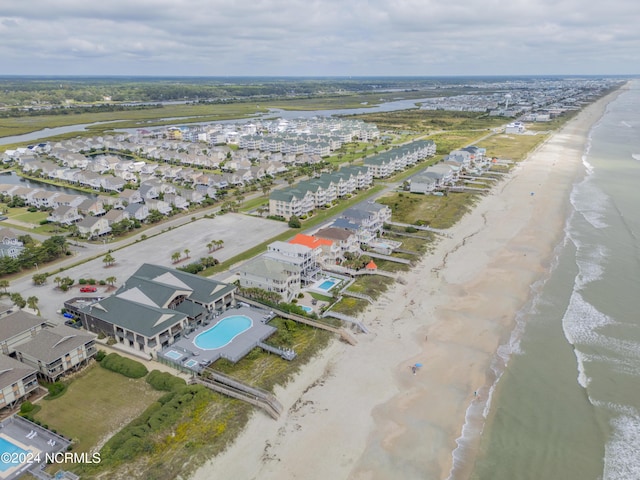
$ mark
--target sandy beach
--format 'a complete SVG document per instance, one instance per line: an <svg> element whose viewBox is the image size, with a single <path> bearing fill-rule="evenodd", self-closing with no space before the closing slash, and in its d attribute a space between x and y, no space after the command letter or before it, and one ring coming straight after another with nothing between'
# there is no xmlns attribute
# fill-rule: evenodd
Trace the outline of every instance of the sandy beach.
<svg viewBox="0 0 640 480"><path fill-rule="evenodd" d="M220 478L253 479L447 479L455 464L453 479L465 479L472 465L476 435L455 450L464 424L466 433L482 429L482 413L495 377L492 369L500 346L508 342L516 323L516 314L530 298L532 286L545 279L563 231L572 184L583 174L582 157L590 127L600 118L615 92L588 107L539 147L450 231L422 261L361 317L371 334L357 334L357 347L335 341L297 375L294 381L274 392L287 411L277 422L257 411L233 446L195 472L193 480ZM417 361L424 365L414 375L411 368Z"/></svg>

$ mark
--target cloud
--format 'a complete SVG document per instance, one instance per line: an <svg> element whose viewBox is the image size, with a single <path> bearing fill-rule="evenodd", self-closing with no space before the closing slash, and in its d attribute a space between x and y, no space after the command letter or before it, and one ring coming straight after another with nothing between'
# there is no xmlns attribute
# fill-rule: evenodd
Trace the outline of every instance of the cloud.
<svg viewBox="0 0 640 480"><path fill-rule="evenodd" d="M348 1L256 0L252 3L229 0L110 0L106 2L29 0L28 5L14 1L0 7L0 59L6 74L55 74L238 75L385 75L508 74L601 74L636 73L640 60L640 39L635 20L640 17L640 3L633 0L612 0L608 2L501 0L358 0Z"/></svg>

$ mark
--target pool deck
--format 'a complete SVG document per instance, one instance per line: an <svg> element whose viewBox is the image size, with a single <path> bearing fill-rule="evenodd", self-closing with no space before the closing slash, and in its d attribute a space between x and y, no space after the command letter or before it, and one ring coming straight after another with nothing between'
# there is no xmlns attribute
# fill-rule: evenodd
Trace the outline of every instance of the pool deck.
<svg viewBox="0 0 640 480"><path fill-rule="evenodd" d="M210 319L209 324L201 327L180 339L172 345L163 350L164 353L174 350L184 355L177 360L164 356L170 360L194 371L198 371L214 362L220 358L225 358L235 363L247 354L261 342L273 334L277 329L266 324L269 311L253 307L242 306L238 308L232 308ZM220 348L208 350L197 347L194 342L197 335L208 330L225 318L242 315L252 319L253 325L243 332L233 338L231 342ZM185 364L190 360L195 360L199 363L195 368L189 367Z"/></svg>
<svg viewBox="0 0 640 480"><path fill-rule="evenodd" d="M330 276L326 276L307 287L307 290L326 295L330 295L330 290L341 283L342 279L332 275ZM333 284L328 288L320 288L326 282L330 282Z"/></svg>
<svg viewBox="0 0 640 480"><path fill-rule="evenodd" d="M12 416L0 422L0 436L22 449L29 452L34 455L39 454L42 462L44 462L46 453L64 452L70 443L68 440L46 429L18 416ZM13 480L18 478L24 474L27 470L40 468L36 462L19 464L0 472L0 479L5 480ZM26 437L35 432L38 434L30 439ZM50 444L55 441L55 445Z"/></svg>

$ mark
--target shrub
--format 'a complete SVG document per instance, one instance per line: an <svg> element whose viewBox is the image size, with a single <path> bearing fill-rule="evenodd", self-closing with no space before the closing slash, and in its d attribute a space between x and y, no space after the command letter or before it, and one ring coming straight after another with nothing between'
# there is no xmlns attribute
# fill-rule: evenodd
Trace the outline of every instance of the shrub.
<svg viewBox="0 0 640 480"><path fill-rule="evenodd" d="M106 356L106 352L103 350L98 350L98 351L94 357L96 361L101 362ZM103 336L104 339L104 334L102 334Z"/></svg>
<svg viewBox="0 0 640 480"><path fill-rule="evenodd" d="M146 380L154 389L162 391L173 391L179 388L187 385L184 379L177 377L167 372L161 372L157 370L152 370L146 378Z"/></svg>
<svg viewBox="0 0 640 480"><path fill-rule="evenodd" d="M92 278L90 279L87 280L87 281L90 285L94 285L96 284L96 280Z"/></svg>
<svg viewBox="0 0 640 480"><path fill-rule="evenodd" d="M405 232L408 233L414 233L418 232L418 229L412 226L408 226L405 228Z"/></svg>
<svg viewBox="0 0 640 480"><path fill-rule="evenodd" d="M193 274L196 274L204 270L206 268L199 262L194 262L181 267L178 267L178 270Z"/></svg>
<svg viewBox="0 0 640 480"><path fill-rule="evenodd" d="M47 390L48 388L49 394L44 398L47 400L51 400L59 397L65 393L67 387L63 382L57 381L47 385Z"/></svg>
<svg viewBox="0 0 640 480"><path fill-rule="evenodd" d="M82 278L81 277L78 281L79 284L82 285L86 285L87 281L86 279Z"/></svg>
<svg viewBox="0 0 640 480"><path fill-rule="evenodd" d="M209 402L212 394L204 387L196 385L182 387L175 391L165 394L156 402L152 404L138 417L108 440L101 451L103 461L110 461L121 462L130 460L142 454L152 452L154 433L169 428L174 428L183 415L196 405Z"/></svg>
<svg viewBox="0 0 640 480"><path fill-rule="evenodd" d="M288 225L291 228L301 228L301 224L300 220L297 216L293 215L289 218Z"/></svg>
<svg viewBox="0 0 640 480"><path fill-rule="evenodd" d="M20 408L20 413L23 414L27 414L34 410L34 406L31 402L27 401L24 401L26 402L23 402Z"/></svg>
<svg viewBox="0 0 640 480"><path fill-rule="evenodd" d="M102 367L121 374L130 378L141 378L148 374L148 369L140 362L123 357L115 353L110 354L105 356L100 363Z"/></svg>

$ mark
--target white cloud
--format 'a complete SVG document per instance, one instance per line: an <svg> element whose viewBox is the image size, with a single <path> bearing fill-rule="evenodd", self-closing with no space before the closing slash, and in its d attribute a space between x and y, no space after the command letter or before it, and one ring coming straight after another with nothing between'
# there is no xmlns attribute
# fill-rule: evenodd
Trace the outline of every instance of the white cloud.
<svg viewBox="0 0 640 480"><path fill-rule="evenodd" d="M640 3L633 0L611 0L607 2L531 0L360 0L346 1L256 0L252 3L228 0L114 0L95 2L81 0L31 0L27 3L11 2L0 7L0 56L5 74L78 74L227 75L381 75L636 73L640 62L640 40L636 24L640 14Z"/></svg>

